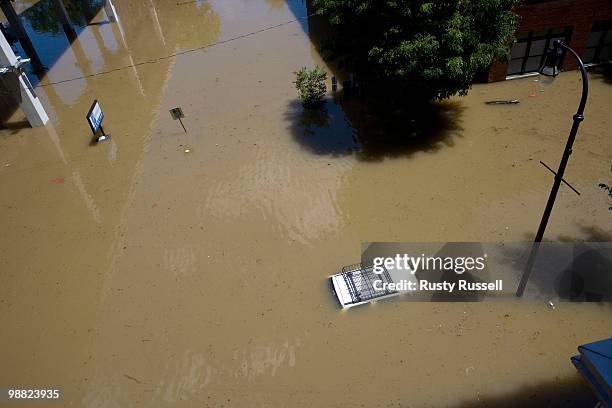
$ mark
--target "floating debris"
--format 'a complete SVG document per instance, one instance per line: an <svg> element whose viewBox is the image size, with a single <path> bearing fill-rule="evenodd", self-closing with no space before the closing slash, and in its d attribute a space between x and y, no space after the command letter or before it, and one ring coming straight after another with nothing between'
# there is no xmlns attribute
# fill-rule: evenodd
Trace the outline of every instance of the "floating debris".
<svg viewBox="0 0 612 408"><path fill-rule="evenodd" d="M519 104L520 102L521 101L514 99L516 100L498 100L486 101L485 103L489 105L498 105L515 104Z"/></svg>
<svg viewBox="0 0 612 408"><path fill-rule="evenodd" d="M135 382L139 384L142 384L142 381L134 377L127 374L124 374L124 378L125 376L126 378Z"/></svg>

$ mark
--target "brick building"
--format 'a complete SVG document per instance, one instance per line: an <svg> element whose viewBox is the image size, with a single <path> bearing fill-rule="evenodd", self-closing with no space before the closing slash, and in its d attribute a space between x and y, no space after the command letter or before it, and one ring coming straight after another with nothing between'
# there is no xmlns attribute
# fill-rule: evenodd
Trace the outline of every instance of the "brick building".
<svg viewBox="0 0 612 408"><path fill-rule="evenodd" d="M496 62L489 68L488 82L500 81L505 79L537 72L543 61L545 51L555 38L563 40L579 54L585 63L590 64L600 63L612 60L612 0L542 0L540 1L525 1L515 10L520 17L519 24L516 34L516 41L511 50L511 55L508 62ZM566 58L563 63L563 68L567 70L577 68L573 58Z"/></svg>

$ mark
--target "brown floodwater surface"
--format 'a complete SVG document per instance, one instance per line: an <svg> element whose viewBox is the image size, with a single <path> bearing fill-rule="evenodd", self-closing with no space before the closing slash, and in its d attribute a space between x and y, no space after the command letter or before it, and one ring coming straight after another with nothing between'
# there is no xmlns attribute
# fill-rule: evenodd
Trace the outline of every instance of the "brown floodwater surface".
<svg viewBox="0 0 612 408"><path fill-rule="evenodd" d="M305 113L296 99L293 71L302 66L325 65L309 37L308 11L302 1L252 0L219 0L184 2L165 0L114 0L121 24L105 24L105 12L99 10L70 46L58 32L50 36L55 48L42 54L49 67L35 87L52 119L45 128L27 129L18 109L0 132L0 387L59 387L64 400L49 406L100 407L384 407L451 407L535 405L558 406L587 403L590 393L569 361L579 344L610 336L612 324L610 304L559 303L554 310L541 303L428 303L386 302L341 312L328 286L327 276L359 260L362 241L516 241L533 239L553 179L540 160L556 169L579 97L580 81L577 72L565 72L548 88L530 78L472 87L469 95L441 102L398 125L401 115L378 119L348 98L328 98L324 112ZM612 240L612 219L606 194L596 185L610 181L612 84L609 77L593 72L589 102L565 177L582 195L562 187L545 236L552 240ZM111 140L94 146L84 116L95 98L105 111L104 126ZM178 105L184 110L186 133L167 111ZM498 99L520 99L519 105L490 106L483 102Z"/></svg>

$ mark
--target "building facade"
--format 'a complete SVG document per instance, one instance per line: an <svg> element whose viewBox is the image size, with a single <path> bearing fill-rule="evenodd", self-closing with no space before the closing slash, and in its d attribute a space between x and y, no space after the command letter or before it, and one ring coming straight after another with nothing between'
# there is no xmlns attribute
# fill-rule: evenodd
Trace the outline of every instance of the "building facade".
<svg viewBox="0 0 612 408"><path fill-rule="evenodd" d="M563 40L579 54L585 63L590 64L604 63L612 60L612 0L546 0L542 1L525 1L515 10L520 17L519 24L516 34L516 41L510 51L510 59L506 62L496 62L489 68L488 82L499 81L536 72L542 64L545 52L556 39ZM563 62L563 69L567 70L576 69L576 64L573 58L565 58Z"/></svg>

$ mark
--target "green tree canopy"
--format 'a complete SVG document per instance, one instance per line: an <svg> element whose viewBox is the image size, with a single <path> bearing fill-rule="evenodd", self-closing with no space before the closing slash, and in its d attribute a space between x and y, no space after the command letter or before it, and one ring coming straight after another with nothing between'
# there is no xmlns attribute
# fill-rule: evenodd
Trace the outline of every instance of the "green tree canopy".
<svg viewBox="0 0 612 408"><path fill-rule="evenodd" d="M362 81L379 88L384 86L385 92L398 91L405 98L443 99L455 94L466 94L476 74L486 69L495 59L506 59L516 26L517 15L511 10L518 0L454 0L434 1L412 0L314 0L314 6L317 13L325 16L333 26L333 35L325 46L332 52L332 58L339 58L342 65L351 72L357 73Z"/></svg>

